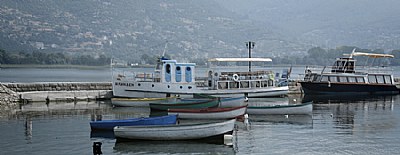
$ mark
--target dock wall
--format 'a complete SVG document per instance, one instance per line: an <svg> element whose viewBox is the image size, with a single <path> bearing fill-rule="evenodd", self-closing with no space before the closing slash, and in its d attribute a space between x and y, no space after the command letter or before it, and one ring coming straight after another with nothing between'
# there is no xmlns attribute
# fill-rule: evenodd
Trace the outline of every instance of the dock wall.
<svg viewBox="0 0 400 155"><path fill-rule="evenodd" d="M87 100L110 99L112 96L112 87L111 82L40 82L36 83L2 83L0 84L11 92L14 92L12 96L16 96L20 102L43 101L49 102L52 101L74 101Z"/></svg>

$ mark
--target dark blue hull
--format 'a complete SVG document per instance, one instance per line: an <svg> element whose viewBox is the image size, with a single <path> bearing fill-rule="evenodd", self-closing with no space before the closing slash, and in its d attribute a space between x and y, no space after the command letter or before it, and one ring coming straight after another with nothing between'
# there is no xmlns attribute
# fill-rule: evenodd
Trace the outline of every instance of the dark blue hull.
<svg viewBox="0 0 400 155"><path fill-rule="evenodd" d="M176 124L177 120L177 115L168 115L166 116L152 117L142 118L138 118L119 120L110 120L94 121L90 122L91 129L94 130L114 130L112 129L116 126L128 126L147 125L161 125Z"/></svg>
<svg viewBox="0 0 400 155"><path fill-rule="evenodd" d="M395 85L377 84L354 83L339 83L317 82L300 82L305 95L306 94L327 94L325 95L332 94L343 94L352 95L350 94L359 95L384 95L399 94L399 90Z"/></svg>

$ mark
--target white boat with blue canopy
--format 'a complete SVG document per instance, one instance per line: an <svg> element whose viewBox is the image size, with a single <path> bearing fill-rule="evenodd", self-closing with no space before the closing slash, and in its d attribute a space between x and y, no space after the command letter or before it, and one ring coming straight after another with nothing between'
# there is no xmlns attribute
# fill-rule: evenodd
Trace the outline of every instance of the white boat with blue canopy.
<svg viewBox="0 0 400 155"><path fill-rule="evenodd" d="M236 97L240 96L253 97L269 97L286 95L289 89L288 86L277 86L274 76L275 75L272 71L268 70L248 71L226 70L221 67L212 66L207 69L206 77L200 77L196 76L195 63L180 63L175 60L169 60L164 58L160 58L155 71L151 73L136 72L132 70L124 71L120 71L114 70L112 82L113 90L113 95L116 97L129 97L146 98L169 97L175 95L186 96L184 95L203 94L219 97ZM268 62L273 61L269 58L216 58L208 60L210 63L215 62Z"/></svg>

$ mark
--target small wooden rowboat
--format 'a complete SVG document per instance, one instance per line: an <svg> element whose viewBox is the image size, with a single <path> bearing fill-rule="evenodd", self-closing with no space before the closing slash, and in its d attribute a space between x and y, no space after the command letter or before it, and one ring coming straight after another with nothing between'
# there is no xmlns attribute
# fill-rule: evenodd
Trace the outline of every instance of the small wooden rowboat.
<svg viewBox="0 0 400 155"><path fill-rule="evenodd" d="M148 107L149 105L149 103L161 103L166 102L173 101L177 98L112 98L111 101L114 106L123 107Z"/></svg>
<svg viewBox="0 0 400 155"><path fill-rule="evenodd" d="M149 105L152 111L153 110L161 110L166 111L169 109L201 109L213 107L217 107L219 104L218 99L211 99L207 100L198 102L188 102L190 103L184 102L179 102L173 103L175 102L169 103L150 103Z"/></svg>
<svg viewBox="0 0 400 155"><path fill-rule="evenodd" d="M108 120L96 121L92 121L90 122L91 130L111 130L116 126L126 126L145 125L161 125L176 124L177 120L177 115L166 115L168 116L151 117L141 118L137 118L118 120Z"/></svg>
<svg viewBox="0 0 400 155"><path fill-rule="evenodd" d="M247 112L249 115L254 114L280 114L291 115L289 114L297 115L312 114L312 110L313 106L312 107L312 102L306 102L308 103L296 104L282 105L262 106L248 106L247 108Z"/></svg>
<svg viewBox="0 0 400 155"><path fill-rule="evenodd" d="M247 105L245 106L226 108L216 108L196 109L169 109L168 112L169 115L178 115L178 118L183 119L229 119L236 118L236 117L244 115L246 111Z"/></svg>
<svg viewBox="0 0 400 155"><path fill-rule="evenodd" d="M233 131L236 119L232 119L227 121L214 123L190 124L169 125L153 126L118 126L114 128L114 134L117 138L130 139L153 140L182 140L199 139L221 135Z"/></svg>

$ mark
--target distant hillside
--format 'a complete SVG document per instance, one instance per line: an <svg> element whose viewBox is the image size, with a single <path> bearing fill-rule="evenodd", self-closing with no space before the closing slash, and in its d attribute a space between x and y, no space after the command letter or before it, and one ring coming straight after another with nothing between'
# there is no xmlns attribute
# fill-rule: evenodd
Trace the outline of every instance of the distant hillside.
<svg viewBox="0 0 400 155"><path fill-rule="evenodd" d="M54 0L26 1L3 0L0 9L1 28L0 37L1 41L0 48L13 51L16 46L30 46L29 50L36 49L43 51L48 51L102 54L112 55L114 57L127 60L138 59L143 54L160 55L164 49L165 42L168 41L168 54L179 59L190 59L214 57L241 56L247 56L245 41L256 41L259 52L254 54L264 55L265 53L271 55L271 51L279 49L284 50L293 48L287 47L273 45L274 42L280 42L282 37L271 29L235 14L222 7L212 0L193 1L141 1L121 0L115 1L103 0L60 1ZM301 48L294 42L294 48Z"/></svg>
<svg viewBox="0 0 400 155"><path fill-rule="evenodd" d="M15 52L25 51L58 52L98 56L103 55L132 62L140 62L143 54L150 56L160 55L164 49L166 41L168 43L167 54L179 60L190 61L214 57L247 57L245 42L250 41L256 42L253 57L280 57L293 59L303 57L310 48L317 46L325 48L332 48L345 45L374 49L400 49L400 30L398 30L400 11L400 2L393 0L372 1L356 0L352 1L340 0L329 0L325 1L311 0L290 0L286 1L274 0L252 0L248 1L234 0L186 0L182 1L174 0L167 1L163 0L139 1L135 0L81 0L77 1L43 0L38 1L22 0L2 0L0 8L0 49Z"/></svg>
<svg viewBox="0 0 400 155"><path fill-rule="evenodd" d="M357 46L362 48L379 49L383 49L387 50L400 48L400 32L399 28L400 22L400 1L396 0L381 0L377 1L371 0L286 0L251 0L247 1L237 0L219 0L219 4L236 13L250 18L258 22L264 22L275 28L276 32L281 34L286 37L290 37L302 43L317 46L332 48L345 45Z"/></svg>

